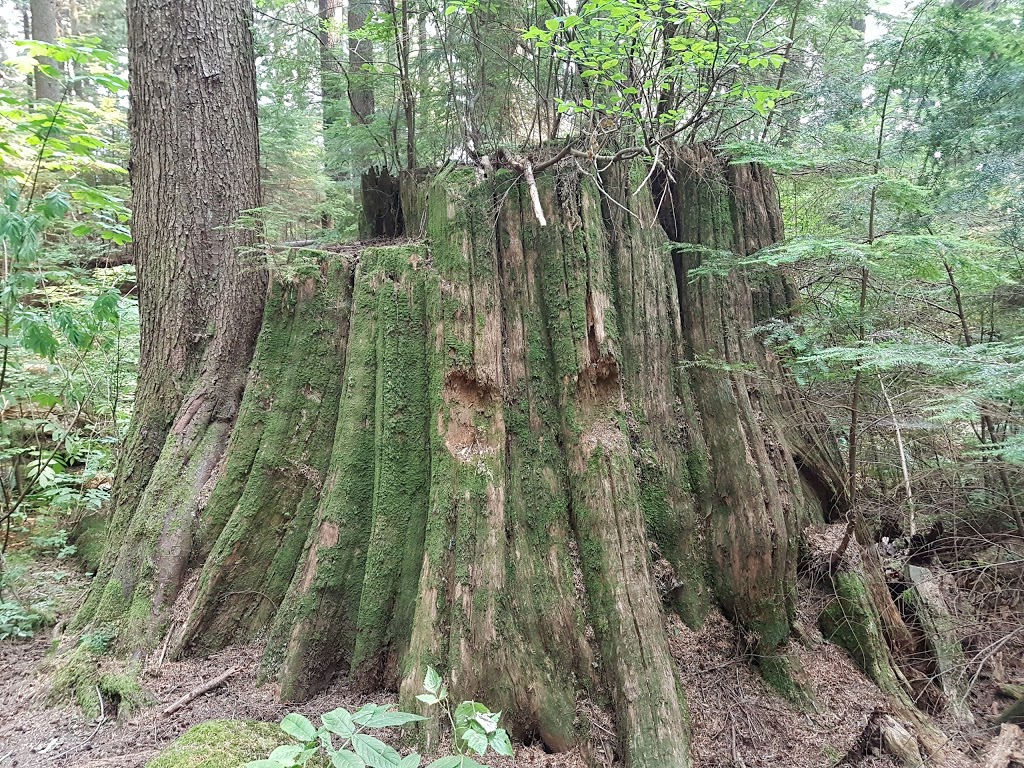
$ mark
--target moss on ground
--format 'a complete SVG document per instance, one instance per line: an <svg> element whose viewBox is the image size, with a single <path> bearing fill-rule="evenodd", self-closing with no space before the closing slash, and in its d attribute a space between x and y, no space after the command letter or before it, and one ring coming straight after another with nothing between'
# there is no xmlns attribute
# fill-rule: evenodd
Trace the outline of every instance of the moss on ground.
<svg viewBox="0 0 1024 768"><path fill-rule="evenodd" d="M103 715L110 717L114 709L120 717L142 709L147 702L134 671L111 660L101 661L99 655L83 644L63 657L54 675L47 700L52 704L74 700L87 718L94 719L101 716L101 703L98 697L102 696Z"/></svg>
<svg viewBox="0 0 1024 768"><path fill-rule="evenodd" d="M287 739L276 724L259 722L228 720L214 720L194 726L184 734L158 756L147 764L146 768L239 768L249 761L266 758L269 753Z"/></svg>

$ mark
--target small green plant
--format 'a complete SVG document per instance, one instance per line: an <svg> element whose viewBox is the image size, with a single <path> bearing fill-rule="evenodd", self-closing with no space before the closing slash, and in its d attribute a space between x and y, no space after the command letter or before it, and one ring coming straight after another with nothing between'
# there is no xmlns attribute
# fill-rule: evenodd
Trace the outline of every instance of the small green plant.
<svg viewBox="0 0 1024 768"><path fill-rule="evenodd" d="M427 693L417 695L418 700L428 705L439 705L443 707L455 735L455 744L458 754L441 758L433 762L428 768L485 768L468 756L469 752L484 756L489 749L500 755L512 756L513 752L510 739L506 731L498 726L502 714L491 712L486 706L474 701L464 701L452 710L448 691L440 675L429 666L424 683Z"/></svg>
<svg viewBox="0 0 1024 768"><path fill-rule="evenodd" d="M0 641L9 640L28 640L33 638L36 631L47 624L50 620L45 611L48 606L43 604L26 607L16 602L0 602Z"/></svg>
<svg viewBox="0 0 1024 768"><path fill-rule="evenodd" d="M305 765L321 751L327 755L334 768L418 768L420 757L415 753L403 758L393 748L363 731L374 729L398 726L426 719L418 715L396 711L389 707L366 704L354 713L338 708L321 716L322 727L317 728L303 715L296 713L287 714L281 724L281 730L300 743L278 746L267 759L248 762L245 768L291 768ZM340 740L340 747L335 747L335 736Z"/></svg>
<svg viewBox="0 0 1024 768"><path fill-rule="evenodd" d="M321 716L322 725L318 728L303 715L296 713L287 714L281 724L281 730L299 743L279 746L272 751L268 758L247 763L245 768L292 768L306 765L319 754L325 754L334 768L419 768L421 757L417 752L403 757L393 748L376 738L367 734L365 730L401 726L427 719L419 715L394 710L390 707L366 704L354 713L338 708ZM467 700L452 709L447 688L436 670L429 668L423 685L427 692L416 697L424 704L441 705L454 731L457 754L439 758L426 768L486 768L472 758L469 754L484 755L489 750L502 755L513 756L513 751L507 731L498 727L501 713L492 713L484 705Z"/></svg>

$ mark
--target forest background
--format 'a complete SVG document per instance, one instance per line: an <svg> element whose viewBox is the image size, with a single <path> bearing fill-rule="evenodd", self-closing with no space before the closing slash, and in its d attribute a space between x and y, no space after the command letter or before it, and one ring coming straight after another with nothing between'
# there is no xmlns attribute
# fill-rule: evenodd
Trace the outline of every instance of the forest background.
<svg viewBox="0 0 1024 768"><path fill-rule="evenodd" d="M686 143L709 141L736 162L760 162L776 173L787 239L746 257L709 247L695 276L786 269L800 289L799 317L766 321L751 333L781 358L809 401L825 413L843 457L843 481L880 545L899 547L944 544L947 564L964 588L982 592L989 609L1019 609L1021 589L995 581L999 566L1020 560L1000 543L1007 534L1024 536L1021 489L1024 346L1020 281L1024 248L1024 53L1020 2L927 1L905 7L822 0L759 2L709 3L701 29L659 73L667 83L712 72L715 78L673 117L675 138ZM128 204L127 37L121 5L107 0L2 4L5 64L0 72L0 238L3 244L0 455L2 560L0 575L0 640L30 638L68 609L61 585L71 561L89 575L100 568L105 520L118 452L130 424L138 367L139 319ZM518 158L540 144L558 149L571 135L577 154L614 155L624 130L645 137L635 155L656 161L661 140L641 106L663 83L629 85L607 40L602 3L588 3L580 14L557 13L542 3L352 4L345 18L334 4L257 0L254 15L263 205L247 213L264 231L272 278L287 279L296 265L281 255L296 247L355 242L365 231L358 203L364 169L486 167L495 146ZM548 52L574 75L541 72ZM728 38L728 67L708 60L723 54L721 34ZM544 92L522 95L523 81L543 85ZM958 631L968 640L974 631L965 617ZM579 89L575 77L601 86ZM719 45L703 44L710 28Z"/></svg>

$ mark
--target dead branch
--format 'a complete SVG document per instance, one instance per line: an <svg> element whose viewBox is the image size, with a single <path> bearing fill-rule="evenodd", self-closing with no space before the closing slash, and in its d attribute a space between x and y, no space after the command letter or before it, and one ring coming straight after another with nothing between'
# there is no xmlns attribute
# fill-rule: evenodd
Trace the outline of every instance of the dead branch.
<svg viewBox="0 0 1024 768"><path fill-rule="evenodd" d="M229 669L217 677L195 688L187 694L167 707L162 712L162 716L169 716L206 693L218 687L231 677L240 671L242 667L234 667Z"/></svg>

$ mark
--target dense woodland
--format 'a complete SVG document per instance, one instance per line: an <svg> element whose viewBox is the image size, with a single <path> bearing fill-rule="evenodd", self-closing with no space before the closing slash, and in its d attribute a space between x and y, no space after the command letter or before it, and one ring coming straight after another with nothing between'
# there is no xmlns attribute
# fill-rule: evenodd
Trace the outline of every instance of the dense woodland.
<svg viewBox="0 0 1024 768"><path fill-rule="evenodd" d="M0 313L0 765L339 767L354 768L832 766L1024 766L1024 54L1022 0L700 0L0 0Z"/></svg>

